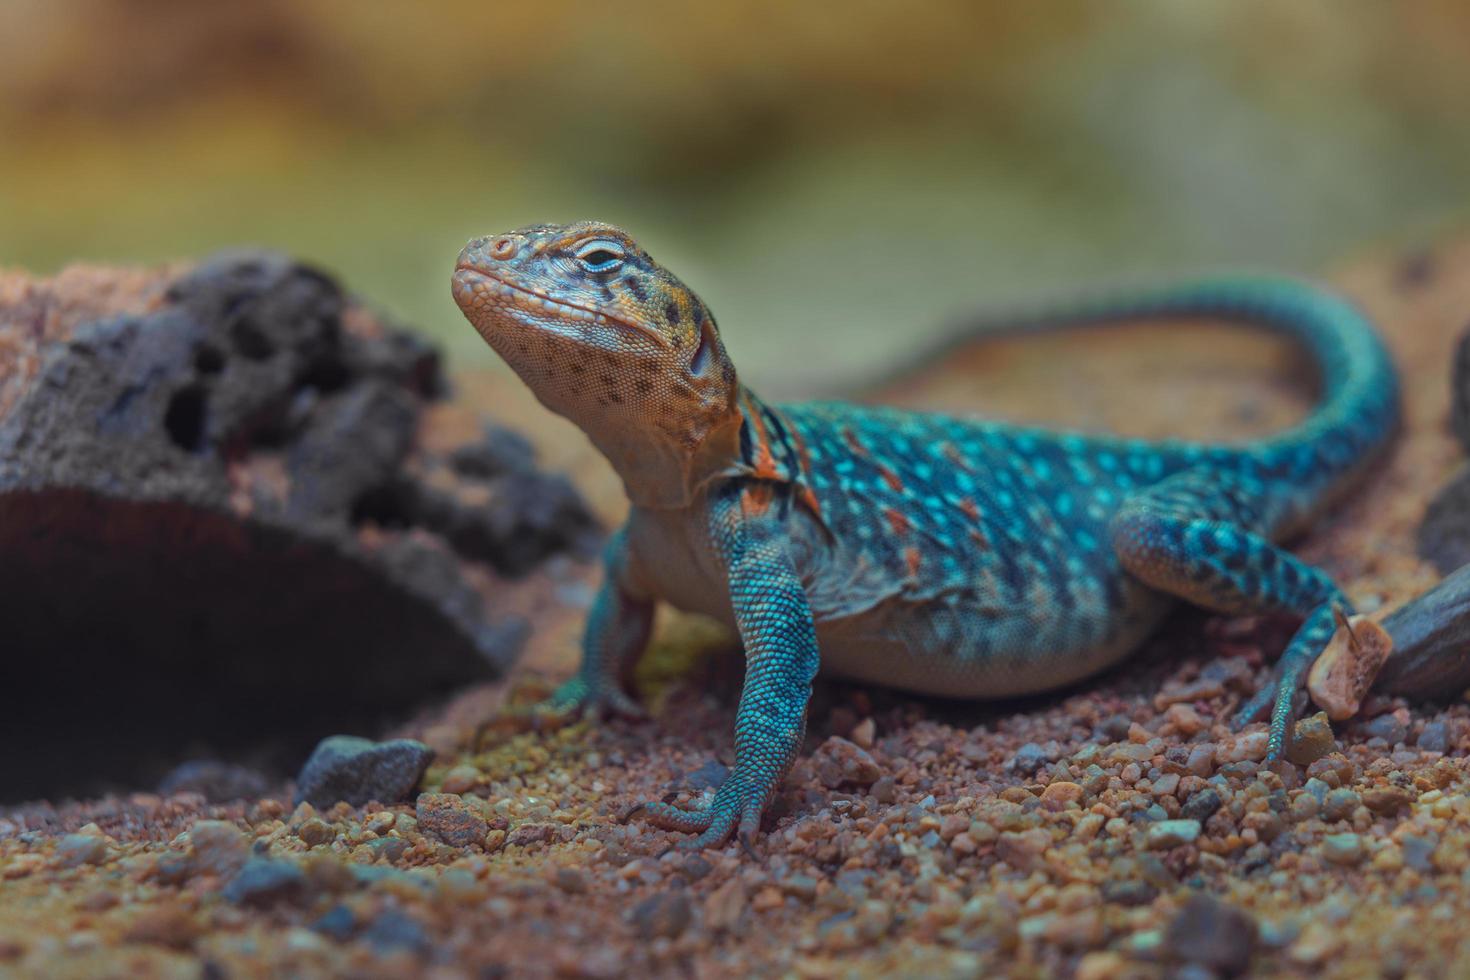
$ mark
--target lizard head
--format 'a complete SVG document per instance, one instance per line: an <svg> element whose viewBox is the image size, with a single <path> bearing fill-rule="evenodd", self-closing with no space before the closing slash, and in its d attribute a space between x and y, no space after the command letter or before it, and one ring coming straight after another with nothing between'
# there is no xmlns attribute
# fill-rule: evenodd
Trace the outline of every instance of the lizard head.
<svg viewBox="0 0 1470 980"><path fill-rule="evenodd" d="M587 221L566 225L540 225L470 241L461 252L453 278L453 295L465 316L547 407L577 424L619 470L634 502L675 507L688 500L702 480L719 471L738 450L738 380L709 310L695 294L622 231L604 223Z"/></svg>

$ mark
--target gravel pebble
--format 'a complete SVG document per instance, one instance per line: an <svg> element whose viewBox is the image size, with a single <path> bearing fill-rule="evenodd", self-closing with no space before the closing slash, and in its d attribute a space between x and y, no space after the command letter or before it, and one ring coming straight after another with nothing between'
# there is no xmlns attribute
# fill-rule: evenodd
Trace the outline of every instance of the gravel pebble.
<svg viewBox="0 0 1470 980"><path fill-rule="evenodd" d="M717 932L729 931L735 928L748 903L749 897L745 885L737 878L732 878L710 893L704 902L704 920L707 927Z"/></svg>
<svg viewBox="0 0 1470 980"><path fill-rule="evenodd" d="M1163 850L1194 842L1201 834L1201 822L1195 819L1162 820L1149 826L1146 832L1145 845L1149 850Z"/></svg>
<svg viewBox="0 0 1470 980"><path fill-rule="evenodd" d="M1027 776L1033 775L1042 768L1050 761L1048 753L1039 745L1033 742L1028 742L1019 747L1012 758L1006 764L1006 768L1020 775Z"/></svg>
<svg viewBox="0 0 1470 980"><path fill-rule="evenodd" d="M233 873L243 865L249 855L249 842L240 829L230 822L207 820L196 823L186 836L191 849L189 857L189 869L194 871L222 875Z"/></svg>
<svg viewBox="0 0 1470 980"><path fill-rule="evenodd" d="M1360 795L1350 789L1344 788L1340 788L1329 791L1325 796L1322 803L1322 818L1330 822L1348 819L1361 803Z"/></svg>
<svg viewBox="0 0 1470 980"><path fill-rule="evenodd" d="M1435 721L1425 724L1416 742L1418 748L1425 751L1445 753L1449 748L1449 732L1448 725L1442 721Z"/></svg>
<svg viewBox="0 0 1470 980"><path fill-rule="evenodd" d="M310 925L312 930L341 942L345 942L352 937L356 929L356 918L351 908L342 904L336 904Z"/></svg>
<svg viewBox="0 0 1470 980"><path fill-rule="evenodd" d="M1214 743L1202 743L1190 749L1185 768L1192 774L1204 778L1211 776L1215 769L1215 758L1218 748Z"/></svg>
<svg viewBox="0 0 1470 980"><path fill-rule="evenodd" d="M1296 765L1306 766L1336 750L1337 746L1331 724L1326 712L1320 712L1297 721L1286 753L1287 759Z"/></svg>
<svg viewBox="0 0 1470 980"><path fill-rule="evenodd" d="M1362 802L1369 810L1382 815L1390 815L1409 806L1413 801L1413 796L1405 790L1392 786L1376 787L1365 791L1362 795Z"/></svg>
<svg viewBox="0 0 1470 980"><path fill-rule="evenodd" d="M484 842L489 829L489 824L480 809L456 795L437 793L422 793L416 800L416 818L422 831L454 847L466 847Z"/></svg>
<svg viewBox="0 0 1470 980"><path fill-rule="evenodd" d="M1330 862L1341 865L1355 865L1361 862L1365 855L1364 847L1361 837L1355 833L1327 834L1322 841L1322 849L1323 857Z"/></svg>
<svg viewBox="0 0 1470 980"><path fill-rule="evenodd" d="M1207 787L1191 795L1181 808L1180 814L1183 818L1201 823L1205 822L1220 809L1223 802L1219 793L1215 788Z"/></svg>
<svg viewBox="0 0 1470 980"><path fill-rule="evenodd" d="M692 918L692 912L687 896L680 892L662 892L651 896L635 905L631 913L631 920L639 936L646 940L662 937L671 939L680 936L687 928Z"/></svg>
<svg viewBox="0 0 1470 980"><path fill-rule="evenodd" d="M337 835L337 828L317 817L311 817L303 822L297 829L297 837L309 846L315 846L331 842Z"/></svg>
<svg viewBox="0 0 1470 980"><path fill-rule="evenodd" d="M821 746L814 760L815 771L822 784L830 789L848 785L864 788L871 786L882 776L882 770L868 752L849 740L833 735Z"/></svg>
<svg viewBox="0 0 1470 980"><path fill-rule="evenodd" d="M1434 871L1432 858L1438 843L1436 838L1405 833L1399 840L1403 860L1405 865L1422 874Z"/></svg>
<svg viewBox="0 0 1470 980"><path fill-rule="evenodd" d="M1409 727L1408 719L1400 716L1397 712L1390 712L1376 717L1362 724L1361 729L1367 736L1381 738L1390 745L1396 745L1405 741L1408 735Z"/></svg>
<svg viewBox="0 0 1470 980"><path fill-rule="evenodd" d="M423 927L416 919L397 909L388 909L378 915L361 934L379 954L397 951L408 951L416 954L426 952L430 945L430 940Z"/></svg>
<svg viewBox="0 0 1470 980"><path fill-rule="evenodd" d="M178 950L190 949L204 928L184 907L170 903L144 909L125 929L123 936L126 942L151 944Z"/></svg>
<svg viewBox="0 0 1470 980"><path fill-rule="evenodd" d="M306 877L295 863L286 860L257 856L247 860L236 874L225 886L223 893L225 898L237 904L258 907L265 907L279 902L299 898L306 891Z"/></svg>
<svg viewBox="0 0 1470 980"><path fill-rule="evenodd" d="M1171 957L1178 961L1205 968L1207 975L1235 976L1244 973L1249 966L1257 940L1258 931L1254 920L1240 909L1206 894L1194 894L1169 923L1165 931L1164 945Z"/></svg>
<svg viewBox="0 0 1470 980"><path fill-rule="evenodd" d="M56 848L56 856L58 864L63 867L74 867L86 864L91 865L102 864L108 857L108 839L99 834L74 833L63 836L58 842Z"/></svg>
<svg viewBox="0 0 1470 980"><path fill-rule="evenodd" d="M1041 794L1041 800L1044 807L1054 811L1066 809L1068 805L1078 802L1082 797L1084 792L1083 787L1074 782L1064 781L1050 783Z"/></svg>

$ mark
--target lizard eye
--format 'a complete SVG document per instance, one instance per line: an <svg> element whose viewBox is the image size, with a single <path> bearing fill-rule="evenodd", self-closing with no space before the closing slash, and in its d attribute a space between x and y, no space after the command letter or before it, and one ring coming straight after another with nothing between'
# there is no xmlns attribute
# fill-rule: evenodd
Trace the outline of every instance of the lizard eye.
<svg viewBox="0 0 1470 980"><path fill-rule="evenodd" d="M597 241L586 244L576 255L578 260L588 271L601 272L611 270L623 261L624 253L620 247L610 242Z"/></svg>

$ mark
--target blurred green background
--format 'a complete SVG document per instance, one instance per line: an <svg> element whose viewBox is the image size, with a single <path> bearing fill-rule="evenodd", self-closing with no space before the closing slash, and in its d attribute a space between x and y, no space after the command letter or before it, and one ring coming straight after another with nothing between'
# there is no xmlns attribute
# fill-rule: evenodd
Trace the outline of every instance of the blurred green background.
<svg viewBox="0 0 1470 980"><path fill-rule="evenodd" d="M47 272L75 259L152 262L244 243L277 246L336 270L355 291L444 341L461 367L494 362L448 300L447 276L463 240L533 222L599 217L625 226L710 301L746 377L779 394L830 386L833 378L874 369L956 312L1083 280L1241 265L1313 272L1374 244L1416 241L1465 219L1470 161L1470 6L1450 0L1136 0L1132 2L706 3L443 0L379 4L334 0L4 0L0 31L0 263Z"/></svg>

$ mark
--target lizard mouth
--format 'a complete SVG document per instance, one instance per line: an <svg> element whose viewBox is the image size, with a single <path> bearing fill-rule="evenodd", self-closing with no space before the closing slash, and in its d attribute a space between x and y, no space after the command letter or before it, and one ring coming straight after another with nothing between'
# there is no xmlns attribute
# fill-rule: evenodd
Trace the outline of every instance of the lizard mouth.
<svg viewBox="0 0 1470 980"><path fill-rule="evenodd" d="M454 290L457 301L468 312L473 309L476 297L493 295L532 315L549 313L595 325L611 325L649 339L662 348L671 346L665 337L653 329L605 312L580 305L523 287L470 264L461 264L456 267L454 279Z"/></svg>

